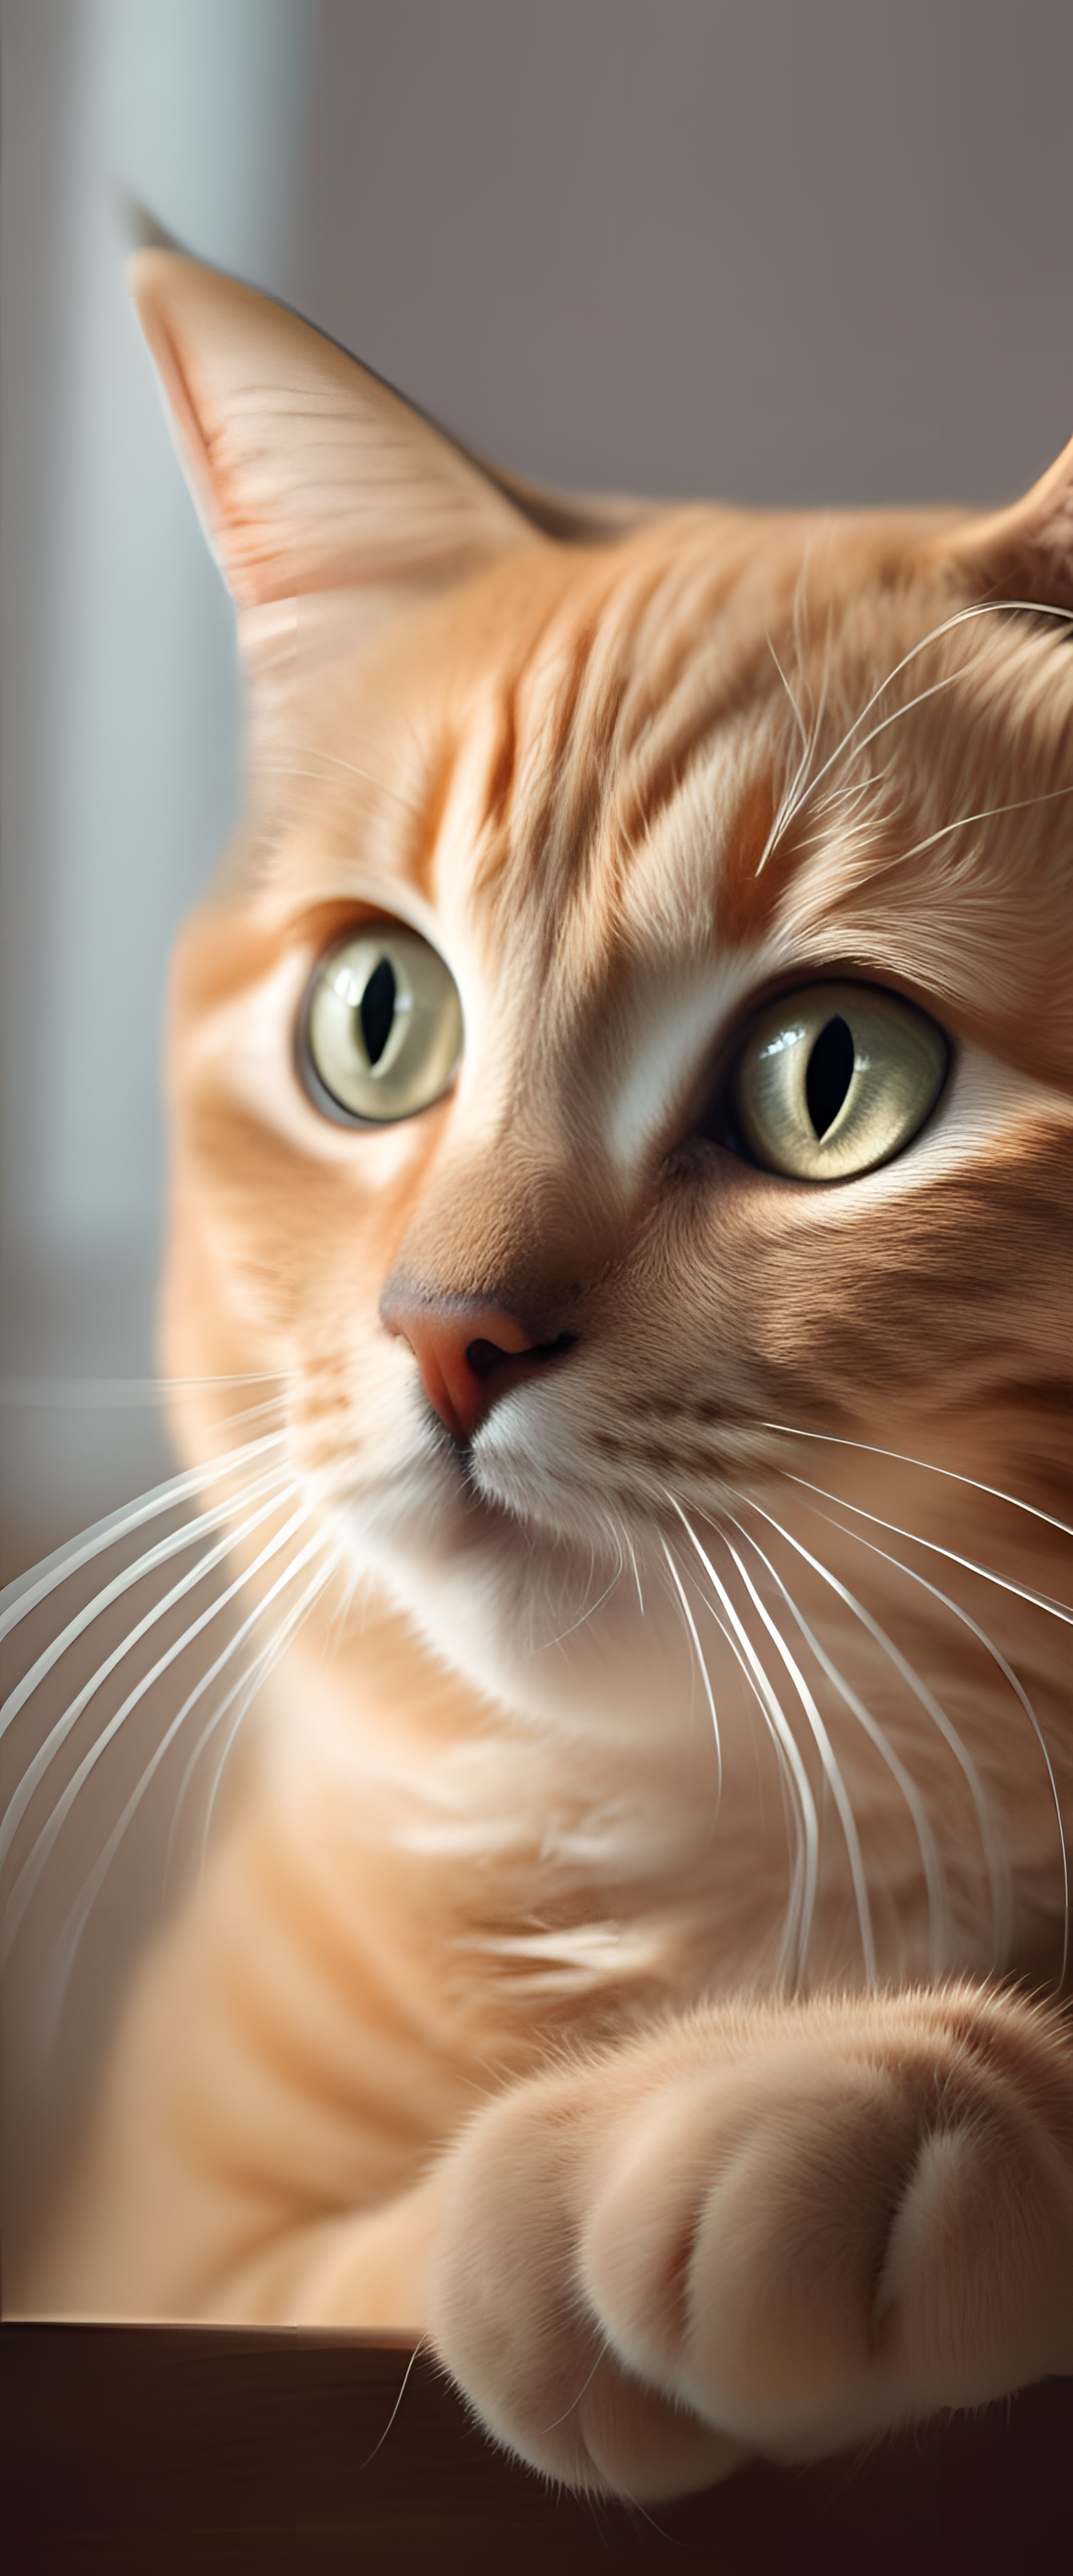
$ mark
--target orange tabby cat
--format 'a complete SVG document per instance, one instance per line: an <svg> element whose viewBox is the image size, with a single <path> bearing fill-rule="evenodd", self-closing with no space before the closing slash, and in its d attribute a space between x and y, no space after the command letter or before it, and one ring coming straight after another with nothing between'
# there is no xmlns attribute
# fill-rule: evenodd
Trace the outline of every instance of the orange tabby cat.
<svg viewBox="0 0 1073 2576"><path fill-rule="evenodd" d="M81 2172L23 2303L29 2310L423 2329L497 2437L567 2483L649 2497L705 2484L752 2451L791 2461L1073 2365L1073 2055L1062 2012L1065 1814L1073 1797L1064 1511L1073 787L1073 446L1020 506L988 520L948 512L805 516L552 502L481 469L328 341L249 291L169 253L140 257L135 288L194 489L238 606L251 690L250 816L221 886L180 942L170 1036L175 1165L164 1335L184 1455L204 1465L226 1446L235 1372L279 1378L293 1633L268 1692L240 1812L138 1979ZM244 1542L255 1597L277 1578Z"/></svg>

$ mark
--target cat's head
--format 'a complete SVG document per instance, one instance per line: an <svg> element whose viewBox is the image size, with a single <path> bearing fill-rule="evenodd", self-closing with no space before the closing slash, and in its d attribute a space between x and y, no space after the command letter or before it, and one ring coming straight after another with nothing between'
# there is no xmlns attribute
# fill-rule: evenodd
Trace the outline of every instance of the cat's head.
<svg viewBox="0 0 1073 2576"><path fill-rule="evenodd" d="M765 1592L772 1529L803 1508L792 1474L876 1506L876 1451L925 1460L914 1507L922 1534L949 1527L975 1479L1052 1512L1068 1351L1060 1209L1071 1124L1070 895L1073 872L1073 447L1021 505L988 520L951 512L757 516L723 508L553 503L486 472L329 341L267 301L172 254L140 258L136 291L195 491L238 607L251 694L251 814L220 886L181 941L173 1010L174 1188L166 1356L179 1377L278 1370L286 1382L290 1452L308 1493L452 1651L492 1682L618 1637L626 1663L644 1652L627 1568L679 1584L722 1544Z"/></svg>

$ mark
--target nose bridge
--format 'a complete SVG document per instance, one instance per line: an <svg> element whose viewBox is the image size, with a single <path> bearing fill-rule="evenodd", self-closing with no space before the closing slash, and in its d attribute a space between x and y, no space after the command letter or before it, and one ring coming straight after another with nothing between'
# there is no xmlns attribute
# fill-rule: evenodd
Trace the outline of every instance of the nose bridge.
<svg viewBox="0 0 1073 2576"><path fill-rule="evenodd" d="M400 1278L420 1297L491 1309L513 1318L530 1341L544 1344L572 1326L587 1287L618 1257L626 1215L602 1157L562 1142L519 1135L516 1129L455 1153L430 1180L413 1219L397 1249L388 1290Z"/></svg>

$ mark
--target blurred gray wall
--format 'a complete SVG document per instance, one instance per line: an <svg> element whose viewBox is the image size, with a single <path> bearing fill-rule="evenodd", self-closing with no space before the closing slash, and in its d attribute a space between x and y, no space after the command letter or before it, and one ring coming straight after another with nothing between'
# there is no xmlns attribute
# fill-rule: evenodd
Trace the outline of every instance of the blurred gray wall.
<svg viewBox="0 0 1073 2576"><path fill-rule="evenodd" d="M287 296L297 284L317 32L313 0L6 0L3 10L2 465L3 694L2 857L2 1189L4 1573L13 1573L72 1529L168 1471L158 1410L151 1405L101 1405L98 1381L149 1376L164 1183L158 1052L167 953L177 925L206 878L238 807L237 705L231 611L181 483L124 281L134 197L199 253Z"/></svg>
<svg viewBox="0 0 1073 2576"><path fill-rule="evenodd" d="M165 959L176 922L208 872L237 803L236 708L229 611L182 487L122 286L121 186L198 252L291 299L486 454L549 482L793 502L1004 498L1033 480L1073 430L1073 307L1068 135L1073 86L1072 0L704 0L321 0L91 0L4 0L3 279L3 1226L7 1377L121 1379L149 1373L162 1196L158 1034ZM6 1410L5 1543L9 1571L165 1469L155 1414L89 1409L86 1389Z"/></svg>
<svg viewBox="0 0 1073 2576"><path fill-rule="evenodd" d="M324 0L303 300L311 315L502 464L547 480L779 504L1003 498L1026 486L1073 432L1072 0L662 0Z"/></svg>

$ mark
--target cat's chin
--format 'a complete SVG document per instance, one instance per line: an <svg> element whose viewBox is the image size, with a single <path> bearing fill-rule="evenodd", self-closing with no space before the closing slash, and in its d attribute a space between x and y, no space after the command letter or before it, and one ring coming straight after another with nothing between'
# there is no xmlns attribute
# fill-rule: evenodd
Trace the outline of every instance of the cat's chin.
<svg viewBox="0 0 1073 2576"><path fill-rule="evenodd" d="M500 1501L458 1456L445 1454L336 1505L330 1517L353 1568L382 1582L434 1650L483 1692L542 1723L612 1725L618 1738L635 1727L649 1736L655 1711L666 1726L679 1664L683 1708L692 1709L695 1690L680 1612L668 1586L656 1535L627 1547L596 1514L584 1540Z"/></svg>

